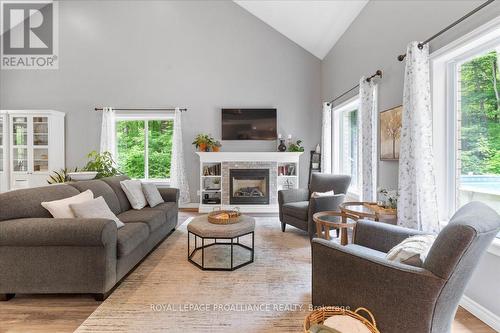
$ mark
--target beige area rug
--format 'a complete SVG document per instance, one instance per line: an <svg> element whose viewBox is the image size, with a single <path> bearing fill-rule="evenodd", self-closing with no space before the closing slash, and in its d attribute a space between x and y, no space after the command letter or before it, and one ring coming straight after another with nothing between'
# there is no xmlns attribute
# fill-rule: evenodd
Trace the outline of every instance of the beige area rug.
<svg viewBox="0 0 500 333"><path fill-rule="evenodd" d="M182 225L153 252L114 292L75 332L240 332L244 333L261 332L301 332L303 320L308 313L311 300L311 268L309 239L305 233L291 227L284 233L280 231L280 224L277 217L256 217L255 249L255 262L231 272L202 271L187 261L187 237L186 222ZM224 256L219 248L212 253ZM238 258L246 254L238 252Z"/></svg>

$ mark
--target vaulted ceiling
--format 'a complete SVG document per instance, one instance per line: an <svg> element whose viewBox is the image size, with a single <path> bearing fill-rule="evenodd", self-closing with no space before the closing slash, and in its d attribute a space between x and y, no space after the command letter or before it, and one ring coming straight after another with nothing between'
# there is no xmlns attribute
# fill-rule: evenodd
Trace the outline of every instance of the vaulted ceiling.
<svg viewBox="0 0 500 333"><path fill-rule="evenodd" d="M267 24L293 41L320 59L323 59L330 50L365 6L369 0L297 0L293 1L287 0L263 0L259 1L251 0L235 0L233 1Z"/></svg>

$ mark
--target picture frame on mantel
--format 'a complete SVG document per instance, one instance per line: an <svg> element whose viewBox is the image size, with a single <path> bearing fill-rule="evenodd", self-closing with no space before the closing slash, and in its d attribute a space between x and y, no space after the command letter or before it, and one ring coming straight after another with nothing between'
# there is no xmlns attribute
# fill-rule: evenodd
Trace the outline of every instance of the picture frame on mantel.
<svg viewBox="0 0 500 333"><path fill-rule="evenodd" d="M400 137L402 125L402 116L403 106L400 105L381 112L379 116L380 125L379 123L380 133L379 137L380 139L380 161L395 161L399 160L400 150Z"/></svg>

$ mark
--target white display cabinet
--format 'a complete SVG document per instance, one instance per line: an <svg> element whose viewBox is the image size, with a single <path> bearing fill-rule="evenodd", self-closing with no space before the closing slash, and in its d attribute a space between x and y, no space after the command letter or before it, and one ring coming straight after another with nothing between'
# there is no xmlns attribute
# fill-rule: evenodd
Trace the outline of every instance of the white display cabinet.
<svg viewBox="0 0 500 333"><path fill-rule="evenodd" d="M65 132L64 121L65 113L51 110L7 110L8 118L8 129L9 145L8 166L9 190L47 185L47 180L52 171L64 168L65 164ZM4 145L6 140L4 136Z"/></svg>
<svg viewBox="0 0 500 333"><path fill-rule="evenodd" d="M8 183L9 183L8 176L8 144L7 146L8 138L8 116L6 112L0 109L0 192L4 192L9 188Z"/></svg>

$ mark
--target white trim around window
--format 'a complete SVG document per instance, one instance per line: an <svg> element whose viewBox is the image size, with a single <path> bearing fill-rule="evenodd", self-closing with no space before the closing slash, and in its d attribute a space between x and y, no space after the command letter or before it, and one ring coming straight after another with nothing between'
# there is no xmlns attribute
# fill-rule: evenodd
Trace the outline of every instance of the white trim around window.
<svg viewBox="0 0 500 333"><path fill-rule="evenodd" d="M354 111L359 109L359 96L357 95L342 103L332 109L332 172L335 174L341 174L345 173L342 166L344 159L343 138L345 138L344 133L343 119L342 115L346 112ZM360 196L360 190L361 186L358 181L357 186L350 186L347 194L350 199L358 200ZM360 157L359 134L359 123L358 126L358 148L357 152L358 160L358 167L357 178L359 181L360 167L361 160L359 161Z"/></svg>
<svg viewBox="0 0 500 333"><path fill-rule="evenodd" d="M458 67L469 59L486 52L500 45L500 16L487 23L431 54L432 95L433 111L433 121L434 149L439 212L439 216L443 223L447 223L457 208L456 196L457 186L457 150L458 146L457 133L457 100L458 94L457 79ZM495 239L487 252L500 257L500 239Z"/></svg>
<svg viewBox="0 0 500 333"><path fill-rule="evenodd" d="M446 222L456 210L456 172L457 166L456 161L457 141L456 112L457 90L456 81L457 66L467 60L492 48L500 43L500 16L431 54L432 95L434 148L439 215L441 221Z"/></svg>

